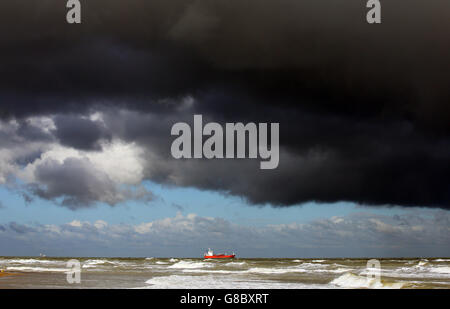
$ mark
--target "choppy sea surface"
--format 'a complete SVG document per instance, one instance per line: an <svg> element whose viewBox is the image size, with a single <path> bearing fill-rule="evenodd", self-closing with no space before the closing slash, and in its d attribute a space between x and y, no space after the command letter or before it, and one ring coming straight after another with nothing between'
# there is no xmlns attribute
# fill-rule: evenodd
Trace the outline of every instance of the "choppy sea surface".
<svg viewBox="0 0 450 309"><path fill-rule="evenodd" d="M254 289L317 288L450 288L450 258L416 259L379 259L381 266L381 281L367 274L372 274L371 269L366 267L368 259L245 259L210 260L189 258L77 258L81 265L81 284L71 284L67 283L67 262L73 258L29 257L0 257L0 269L13 275L0 277L0 288L172 288L234 288Z"/></svg>

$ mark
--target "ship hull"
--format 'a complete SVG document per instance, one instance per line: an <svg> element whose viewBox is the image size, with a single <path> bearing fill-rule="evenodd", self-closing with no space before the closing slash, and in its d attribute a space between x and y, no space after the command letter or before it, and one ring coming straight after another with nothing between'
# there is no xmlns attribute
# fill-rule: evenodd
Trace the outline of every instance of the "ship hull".
<svg viewBox="0 0 450 309"><path fill-rule="evenodd" d="M234 255L213 255L209 256L205 255L204 258L207 259L222 259L233 258L236 256Z"/></svg>

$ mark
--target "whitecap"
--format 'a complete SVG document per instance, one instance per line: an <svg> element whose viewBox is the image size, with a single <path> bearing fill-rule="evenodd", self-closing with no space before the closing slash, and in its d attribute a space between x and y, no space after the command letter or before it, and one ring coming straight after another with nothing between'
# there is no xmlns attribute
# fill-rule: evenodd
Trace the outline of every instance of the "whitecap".
<svg viewBox="0 0 450 309"><path fill-rule="evenodd" d="M307 272L307 270L300 268L251 268L246 271L247 272L251 273L270 274L281 274L295 272Z"/></svg>
<svg viewBox="0 0 450 309"><path fill-rule="evenodd" d="M356 275L348 272L331 281L330 283L340 287L349 288L373 288L377 289L386 288L398 289L404 286L405 283L402 282L384 283L374 278Z"/></svg>
<svg viewBox="0 0 450 309"><path fill-rule="evenodd" d="M434 268L430 268L430 271L434 273L446 274L450 274L450 267L432 267Z"/></svg>
<svg viewBox="0 0 450 309"><path fill-rule="evenodd" d="M184 269L188 268L187 269L197 268L210 267L215 266L213 265L208 263L202 262L181 261L178 262L170 266L167 267L169 268Z"/></svg>
<svg viewBox="0 0 450 309"><path fill-rule="evenodd" d="M263 281L265 280L254 280L250 279L244 280L238 280L234 277L224 276L214 276L206 275L202 276L194 275L196 276L184 275L171 275L167 276L153 277L145 282L149 285L141 288L172 289L213 289L261 289L306 288L330 288L330 285L316 284L290 283L284 282L275 282L271 280Z"/></svg>
<svg viewBox="0 0 450 309"><path fill-rule="evenodd" d="M7 270L14 271L33 272L67 272L71 269L63 268L50 268L36 267L32 267L24 266L22 267L7 267Z"/></svg>

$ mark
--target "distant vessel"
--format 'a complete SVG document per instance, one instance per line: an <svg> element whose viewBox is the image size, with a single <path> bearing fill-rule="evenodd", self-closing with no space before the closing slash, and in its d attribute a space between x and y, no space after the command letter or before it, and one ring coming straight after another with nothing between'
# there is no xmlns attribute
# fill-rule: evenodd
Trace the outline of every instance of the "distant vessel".
<svg viewBox="0 0 450 309"><path fill-rule="evenodd" d="M230 258L234 258L235 256L235 254L234 253L230 255L226 254L214 254L213 250L209 249L208 248L208 252L204 253L204 258L207 259L213 259Z"/></svg>

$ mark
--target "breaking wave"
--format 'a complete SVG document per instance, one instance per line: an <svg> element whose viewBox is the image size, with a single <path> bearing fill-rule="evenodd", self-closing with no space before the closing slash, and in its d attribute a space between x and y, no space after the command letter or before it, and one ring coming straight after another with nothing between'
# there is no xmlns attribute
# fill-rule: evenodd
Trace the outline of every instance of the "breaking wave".
<svg viewBox="0 0 450 309"><path fill-rule="evenodd" d="M432 259L385 259L381 261L381 282L365 277L374 269L366 268L366 259L326 259L322 260L300 259L249 259L217 260L170 258L98 258L80 258L83 273L88 273L94 278L98 277L99 286L111 287L106 283L102 283L106 276L111 276L112 280L117 280L116 286L136 287L142 285L146 287L197 288L223 287L228 288L280 288L316 287L321 288L411 288L450 287L450 259L446 258ZM33 257L0 257L0 268L10 272L37 273L43 273L38 278L45 276L63 276L63 273L69 271L65 263L72 258ZM129 278L122 281L122 276ZM147 279L147 285L143 284ZM26 276L31 277L31 273ZM135 277L139 273L139 278Z"/></svg>
<svg viewBox="0 0 450 309"><path fill-rule="evenodd" d="M171 275L165 276L154 277L146 281L147 286L142 287L140 288L171 289L183 289L187 288L192 289L212 289L210 288L219 289L265 289L302 288L327 288L327 286L318 284L288 283L281 283L272 281L254 280L249 279L244 281L235 280L231 277L223 276L198 276L176 275Z"/></svg>
<svg viewBox="0 0 450 309"><path fill-rule="evenodd" d="M365 276L361 276L350 273L346 273L331 281L330 283L337 286L345 288L369 288L380 289L384 288L399 289L403 287L406 284L402 282L394 282L388 283L380 281L374 278L369 278Z"/></svg>
<svg viewBox="0 0 450 309"><path fill-rule="evenodd" d="M431 268L430 271L434 273L449 274L450 274L450 267L433 267L435 268Z"/></svg>
<svg viewBox="0 0 450 309"><path fill-rule="evenodd" d="M67 272L70 270L66 268L53 268L35 267L31 267L25 266L19 267L21 266L16 267L13 266L5 268L10 271L14 271L31 272Z"/></svg>
<svg viewBox="0 0 450 309"><path fill-rule="evenodd" d="M180 261L170 266L168 266L168 268L187 269L200 268L211 267L215 266L213 264L204 262L183 261L182 261Z"/></svg>
<svg viewBox="0 0 450 309"><path fill-rule="evenodd" d="M59 262L57 261L45 260L35 259L10 259L3 261L9 264L54 264Z"/></svg>

